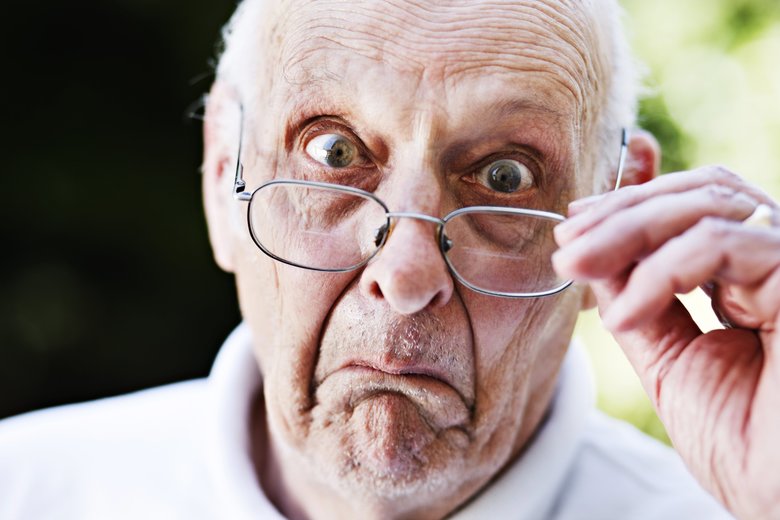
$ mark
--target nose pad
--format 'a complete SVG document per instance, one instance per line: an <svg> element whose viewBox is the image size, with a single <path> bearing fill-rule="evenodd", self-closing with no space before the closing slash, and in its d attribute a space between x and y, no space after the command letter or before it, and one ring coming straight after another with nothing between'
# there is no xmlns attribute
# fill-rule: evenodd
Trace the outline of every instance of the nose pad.
<svg viewBox="0 0 780 520"><path fill-rule="evenodd" d="M382 225L382 226L375 230L374 235L374 243L375 247L379 247L383 244L386 239L388 234L389 228L387 223Z"/></svg>
<svg viewBox="0 0 780 520"><path fill-rule="evenodd" d="M442 251L445 253L449 252L453 247L454 246L453 241L446 236L442 230L441 243Z"/></svg>
<svg viewBox="0 0 780 520"><path fill-rule="evenodd" d="M375 247L379 248L386 240L389 234L389 228L388 224L384 224L375 230L373 238ZM443 253L447 253L453 248L454 244L453 242L442 230L441 235L440 242Z"/></svg>

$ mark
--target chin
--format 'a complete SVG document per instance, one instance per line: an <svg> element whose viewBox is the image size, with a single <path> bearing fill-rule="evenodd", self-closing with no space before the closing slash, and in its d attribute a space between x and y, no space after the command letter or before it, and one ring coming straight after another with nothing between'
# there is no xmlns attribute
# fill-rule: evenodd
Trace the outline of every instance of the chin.
<svg viewBox="0 0 780 520"><path fill-rule="evenodd" d="M453 494L461 485L470 441L463 428L452 428L436 431L429 425L414 403L401 394L387 392L374 395L364 400L351 410L337 414L324 413L321 420L315 412L306 450L307 459L315 461L324 484L339 489L344 496L354 498L357 493L366 501L396 500L407 497L411 500L429 499L433 495Z"/></svg>

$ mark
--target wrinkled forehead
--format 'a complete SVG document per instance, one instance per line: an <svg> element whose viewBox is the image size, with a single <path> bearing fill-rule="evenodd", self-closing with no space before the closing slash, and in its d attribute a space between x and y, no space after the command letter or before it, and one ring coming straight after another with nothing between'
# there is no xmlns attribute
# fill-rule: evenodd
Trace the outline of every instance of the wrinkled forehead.
<svg viewBox="0 0 780 520"><path fill-rule="evenodd" d="M397 96L408 100L411 96L423 103L460 102L482 96L496 96L496 90L523 89L526 98L538 98L539 104L550 104L582 124L597 107L602 69L592 2L559 0L462 2L351 0L292 0L281 7L270 34L274 49L276 73L289 85L305 88L314 85L363 82L376 91L394 91Z"/></svg>

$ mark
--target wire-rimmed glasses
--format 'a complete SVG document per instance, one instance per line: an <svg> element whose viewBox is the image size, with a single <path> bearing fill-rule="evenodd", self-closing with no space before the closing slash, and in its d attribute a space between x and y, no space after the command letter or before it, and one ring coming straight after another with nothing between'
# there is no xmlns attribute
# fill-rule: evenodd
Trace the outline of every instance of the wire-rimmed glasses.
<svg viewBox="0 0 780 520"><path fill-rule="evenodd" d="M382 200L372 193L355 187L308 180L280 179L265 182L249 194L246 190L241 159L241 134L233 193L236 200L248 202L247 221L251 238L262 252L277 261L308 270L337 273L353 271L364 266L378 254L387 241L396 221L404 217L429 222L435 226L437 243L452 274L461 284L478 293L507 298L535 298L557 294L571 285L573 280L561 279L552 267L552 255L558 249L552 229L566 218L556 213L532 209L491 206L471 206L458 209L441 218L414 212L392 212ZM620 186L627 148L627 135L623 130L615 190Z"/></svg>

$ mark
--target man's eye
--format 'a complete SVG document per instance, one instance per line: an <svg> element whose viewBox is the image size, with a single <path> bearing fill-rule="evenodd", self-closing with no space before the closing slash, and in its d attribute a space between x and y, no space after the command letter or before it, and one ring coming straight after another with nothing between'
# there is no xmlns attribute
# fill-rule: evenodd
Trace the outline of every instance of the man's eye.
<svg viewBox="0 0 780 520"><path fill-rule="evenodd" d="M477 173L477 181L489 188L498 192L505 193L513 193L527 189L533 186L534 180L533 175L528 167L515 160L503 159L491 163Z"/></svg>
<svg viewBox="0 0 780 520"><path fill-rule="evenodd" d="M359 154L359 151L356 145L344 136L337 134L323 134L312 139L306 146L306 151L309 156L324 165L334 168L344 168L352 165Z"/></svg>

